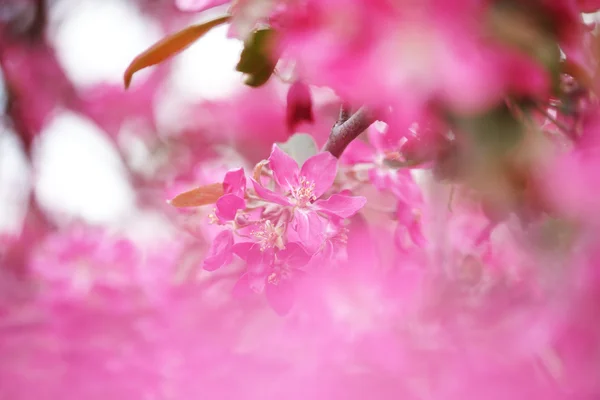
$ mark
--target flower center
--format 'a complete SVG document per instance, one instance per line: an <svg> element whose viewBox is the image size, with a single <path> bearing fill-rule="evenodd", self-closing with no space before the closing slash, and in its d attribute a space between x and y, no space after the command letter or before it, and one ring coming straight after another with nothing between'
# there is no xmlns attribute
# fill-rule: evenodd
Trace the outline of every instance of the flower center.
<svg viewBox="0 0 600 400"><path fill-rule="evenodd" d="M281 224L275 225L269 220L266 220L264 224L257 230L251 233L257 240L257 242L260 246L261 251L272 248L277 247L282 250L285 246L284 245L282 236L284 228Z"/></svg>
<svg viewBox="0 0 600 400"><path fill-rule="evenodd" d="M267 277L267 282L274 285L278 285L282 280L291 279L291 268L286 264L274 265L272 273Z"/></svg>
<svg viewBox="0 0 600 400"><path fill-rule="evenodd" d="M292 194L296 201L297 206L301 207L305 207L312 202L316 200L314 193L315 184L313 182L309 181L302 175L300 178L299 186L291 189Z"/></svg>

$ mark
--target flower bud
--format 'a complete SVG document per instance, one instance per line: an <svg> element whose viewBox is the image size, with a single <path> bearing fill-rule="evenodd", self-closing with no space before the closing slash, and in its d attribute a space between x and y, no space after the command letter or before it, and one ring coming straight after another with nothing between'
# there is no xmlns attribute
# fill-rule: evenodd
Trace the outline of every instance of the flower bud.
<svg viewBox="0 0 600 400"><path fill-rule="evenodd" d="M290 86L287 96L287 126L290 133L293 133L295 129L301 122L305 121L310 123L314 122L312 108L312 102L310 90L307 84L301 81L296 81Z"/></svg>

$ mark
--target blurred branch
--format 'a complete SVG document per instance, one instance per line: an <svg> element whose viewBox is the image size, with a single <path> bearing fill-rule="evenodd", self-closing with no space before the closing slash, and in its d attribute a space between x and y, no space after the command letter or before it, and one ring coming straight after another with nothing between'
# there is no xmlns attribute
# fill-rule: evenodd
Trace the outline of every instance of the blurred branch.
<svg viewBox="0 0 600 400"><path fill-rule="evenodd" d="M47 0L10 0L2 4L6 18L0 21L0 68L3 74L7 99L6 109L0 111L3 115L1 123L11 127L21 142L28 161L32 163L32 144L41 127L40 121L45 115L37 115L31 108L36 109L36 102L44 93L32 91L28 88L33 87L40 91L55 85L49 85L47 81L58 80L53 73L57 71L63 72L51 48L45 38L47 19ZM41 241L45 236L56 228L55 224L49 219L39 203L35 191L31 190L29 194L26 216L16 241L0 255L0 265L4 265L19 273L26 273L26 267L30 249L33 243ZM33 66L29 71L25 65L25 59ZM50 69L50 74L38 73ZM27 73L34 70L34 74ZM65 82L67 76L63 74Z"/></svg>

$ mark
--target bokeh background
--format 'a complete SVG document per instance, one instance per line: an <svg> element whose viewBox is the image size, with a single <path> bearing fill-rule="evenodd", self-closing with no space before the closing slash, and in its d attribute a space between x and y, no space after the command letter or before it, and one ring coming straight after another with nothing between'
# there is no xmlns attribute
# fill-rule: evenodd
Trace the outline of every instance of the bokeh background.
<svg viewBox="0 0 600 400"><path fill-rule="evenodd" d="M322 326L286 326L259 298L233 306L230 294L238 270L210 273L199 268L216 231L206 224L208 210L174 210L166 201L177 194L200 185L221 182L227 169L243 167L248 171L257 162L268 157L273 142L285 142L290 136L286 123L287 67L278 65L277 77L258 89L247 87L235 68L243 43L227 37L227 26L216 27L181 54L164 63L137 73L129 90L123 89L123 72L134 57L163 36L194 23L210 20L227 9L222 7L200 14L185 11L185 1L161 0L0 0L0 360L0 399L38 398L103 398L117 394L126 398L188 398L212 391L224 398L265 398L267 387L271 398L308 398L346 391L357 398L377 398L377 393L397 399L397 371L415 371L414 366L423 360L419 374L440 381L443 389L462 398L453 385L458 382L485 393L490 387L515 394L531 383L528 363L523 370L500 363L513 386L505 386L483 350L478 364L464 366L462 349L428 360L418 351L397 347L396 327L388 317L405 304L369 289L387 287L387 276L340 277L341 287L348 278L351 296L335 301L335 319L323 311ZM312 87L315 123L299 125L297 131L311 134L319 146L324 143L339 112L339 100L326 88ZM504 345L528 349L542 341L524 306L511 328L533 327L516 345L511 335L492 336L490 348L504 353ZM595 366L581 350L582 367L571 371L595 393ZM392 370L388 375L347 369L355 355ZM388 365L388 353L405 351L408 364ZM72 272L100 265L93 277ZM172 280L201 282L172 288L166 283ZM582 321L596 311L579 307ZM539 393L561 394L544 385ZM596 15L584 15L587 22L599 20ZM390 283L389 293L403 293ZM454 339L448 336L448 348L454 349ZM552 352L544 362L553 366ZM426 385L411 381L419 391ZM39 280L48 286L38 292ZM289 365L279 368L282 356ZM482 380L472 379L480 369ZM358 237L354 250L362 243Z"/></svg>
<svg viewBox="0 0 600 400"><path fill-rule="evenodd" d="M13 234L19 233L31 195L53 224L64 225L77 221L127 230L137 230L139 234L164 234L168 224L160 214L140 203L160 206L172 193L161 193L156 183L193 186L196 178L185 174L209 174L203 178L211 181L210 171L198 171L198 162L214 158L213 167L239 164L241 156L257 159L268 157L269 140L286 140L284 113L286 84L276 80L250 94L235 66L242 48L240 40L226 38L227 26L217 27L168 63L137 73L129 92L123 89L123 72L134 57L165 35L193 23L205 21L227 10L221 6L200 15L183 11L185 1L178 5L169 0L3 0L0 6L0 59L2 74L0 81L0 106L2 113L0 152L0 233ZM325 89L323 94L316 93L316 102L333 102L333 96ZM246 105L241 116L235 109L239 101ZM161 229L147 229L146 223L160 224Z"/></svg>

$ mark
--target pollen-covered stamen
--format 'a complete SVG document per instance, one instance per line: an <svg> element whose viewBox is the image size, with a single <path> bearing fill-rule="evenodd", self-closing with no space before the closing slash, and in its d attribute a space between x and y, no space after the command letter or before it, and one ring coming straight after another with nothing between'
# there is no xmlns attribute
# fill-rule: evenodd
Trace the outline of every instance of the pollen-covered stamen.
<svg viewBox="0 0 600 400"><path fill-rule="evenodd" d="M290 279L292 274L291 269L287 264L282 264L278 265L275 265L271 274L267 278L267 282L274 285L278 285L282 280Z"/></svg>
<svg viewBox="0 0 600 400"><path fill-rule="evenodd" d="M348 240L348 234L349 230L347 228L343 227L339 229L339 231L332 237L332 241L337 242L341 244L347 244Z"/></svg>
<svg viewBox="0 0 600 400"><path fill-rule="evenodd" d="M317 199L314 193L315 184L311 181L308 181L304 176L300 176L299 186L291 189L291 192L296 201L296 205L300 207L305 207L309 204Z"/></svg>
<svg viewBox="0 0 600 400"><path fill-rule="evenodd" d="M213 212L208 215L209 223L210 224L215 224L219 222L218 217L217 219L216 213L217 209L215 208L213 208Z"/></svg>
<svg viewBox="0 0 600 400"><path fill-rule="evenodd" d="M283 239L284 227L282 224L274 225L270 220L266 220L261 226L258 230L253 231L252 234L257 240L257 242L260 246L260 250L264 251L271 248L277 247L280 249L286 248L285 247Z"/></svg>

